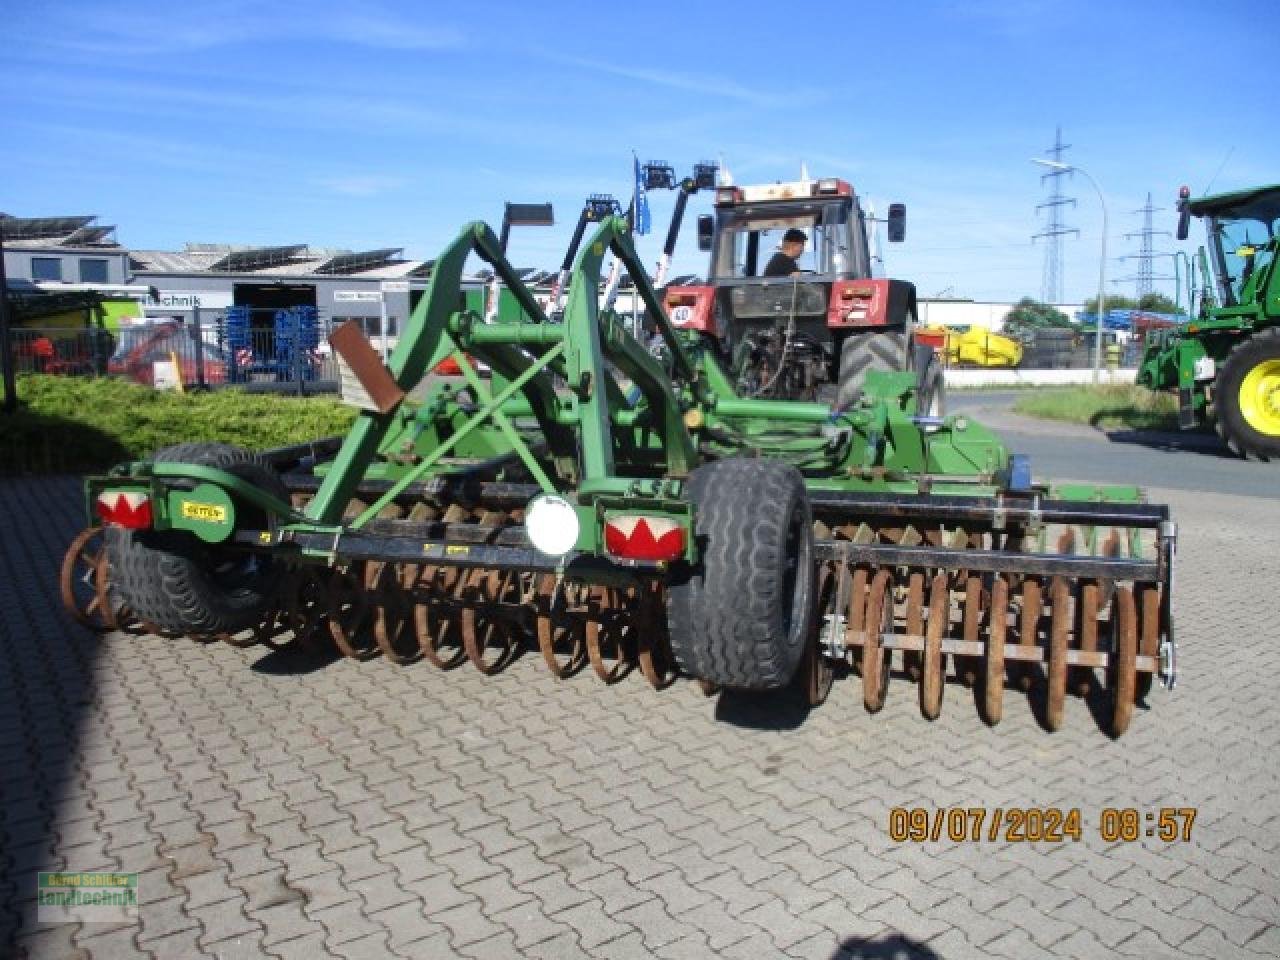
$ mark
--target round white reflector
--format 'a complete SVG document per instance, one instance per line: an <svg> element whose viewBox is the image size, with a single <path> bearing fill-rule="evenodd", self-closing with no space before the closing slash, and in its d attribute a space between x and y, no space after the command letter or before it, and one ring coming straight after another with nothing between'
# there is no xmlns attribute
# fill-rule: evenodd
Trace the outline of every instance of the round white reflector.
<svg viewBox="0 0 1280 960"><path fill-rule="evenodd" d="M579 537L580 525L575 509L569 501L557 495L543 494L534 498L526 509L525 525L528 538L538 550L550 556L563 556L575 546Z"/></svg>

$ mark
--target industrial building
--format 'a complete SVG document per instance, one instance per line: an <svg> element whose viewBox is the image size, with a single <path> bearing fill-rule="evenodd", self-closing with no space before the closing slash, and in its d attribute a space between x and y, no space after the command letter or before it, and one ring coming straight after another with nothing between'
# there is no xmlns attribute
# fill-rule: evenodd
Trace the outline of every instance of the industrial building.
<svg viewBox="0 0 1280 960"><path fill-rule="evenodd" d="M264 318L273 310L294 307L314 307L327 324L335 326L353 318L359 322L370 337L394 337L427 285L431 262L405 259L401 248L355 251L317 248L305 245L254 247L191 243L179 252L135 250L129 252L130 275L134 283L149 288L145 309L148 318L181 317L198 311L209 317L232 306L248 307Z"/></svg>

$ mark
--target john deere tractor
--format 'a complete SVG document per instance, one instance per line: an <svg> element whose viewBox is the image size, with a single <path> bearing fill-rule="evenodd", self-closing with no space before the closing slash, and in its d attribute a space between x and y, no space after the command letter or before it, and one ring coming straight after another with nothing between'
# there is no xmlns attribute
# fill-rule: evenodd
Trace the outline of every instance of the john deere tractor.
<svg viewBox="0 0 1280 960"><path fill-rule="evenodd" d="M1208 243L1197 255L1205 281L1198 314L1186 326L1156 331L1147 339L1137 381L1154 390L1178 390L1180 427L1188 430L1208 420L1235 454L1266 460L1280 457L1280 281L1276 269L1280 215L1280 185L1273 185L1191 200L1186 186L1180 191L1178 239L1186 239L1191 215L1205 219Z"/></svg>
<svg viewBox="0 0 1280 960"><path fill-rule="evenodd" d="M715 213L698 218L698 246L711 254L706 284L668 287L663 298L675 326L701 331L726 365L738 391L747 397L817 400L825 383L836 385L836 407L844 409L858 401L869 370L900 372L914 367L910 334L916 315L915 285L900 280L873 278L866 214L850 183L835 178L743 186L719 185L715 191ZM764 276L767 263L787 231L803 230L807 242L796 276ZM892 203L887 222L890 242L902 241L905 231L905 206ZM941 377L929 385L925 406L940 412Z"/></svg>

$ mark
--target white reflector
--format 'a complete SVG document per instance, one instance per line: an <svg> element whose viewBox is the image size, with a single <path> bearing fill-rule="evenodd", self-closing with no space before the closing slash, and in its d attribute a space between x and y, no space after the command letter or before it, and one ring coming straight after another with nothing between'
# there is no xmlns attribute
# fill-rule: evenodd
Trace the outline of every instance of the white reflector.
<svg viewBox="0 0 1280 960"><path fill-rule="evenodd" d="M576 512L572 504L561 496L542 494L533 499L526 510L525 519L526 532L532 544L540 551L550 556L562 556L574 548L579 536L580 526Z"/></svg>

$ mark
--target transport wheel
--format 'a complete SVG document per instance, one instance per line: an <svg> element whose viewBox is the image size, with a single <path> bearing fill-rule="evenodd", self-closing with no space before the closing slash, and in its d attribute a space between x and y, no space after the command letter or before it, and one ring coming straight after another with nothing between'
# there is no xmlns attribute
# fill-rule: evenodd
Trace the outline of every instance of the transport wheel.
<svg viewBox="0 0 1280 960"><path fill-rule="evenodd" d="M873 370L900 372L910 368L909 337L905 329L898 328L881 331L852 333L845 337L840 349L836 405L837 409L847 409L857 403L861 396L867 372Z"/></svg>
<svg viewBox="0 0 1280 960"><path fill-rule="evenodd" d="M105 534L114 587L136 617L173 633L196 635L233 634L260 623L272 607L281 578L281 567L265 555L233 550L221 544L207 544L185 531L136 531L110 525ZM185 443L163 449L154 456L155 462L194 464L222 469L287 503L290 495L265 460L246 450L221 443ZM242 526L267 528L267 518L259 508L239 502L237 508Z"/></svg>
<svg viewBox="0 0 1280 960"><path fill-rule="evenodd" d="M887 693L892 651L883 647L882 636L891 631L893 624L893 583L890 571L881 569L872 581L866 608L866 637L863 649L862 673L864 704L868 712L874 713L883 708Z"/></svg>
<svg viewBox="0 0 1280 960"><path fill-rule="evenodd" d="M771 459L731 459L708 463L692 472L687 487L696 515L696 536L702 551L698 564L673 571L668 592L667 614L673 654L684 673L724 687L759 690L785 688L797 671L810 633L815 575L811 511L800 473L794 467Z"/></svg>
<svg viewBox="0 0 1280 960"><path fill-rule="evenodd" d="M1216 428L1233 452L1240 456L1263 460L1280 459L1280 326L1258 332L1234 347L1223 364L1219 380L1215 387Z"/></svg>

